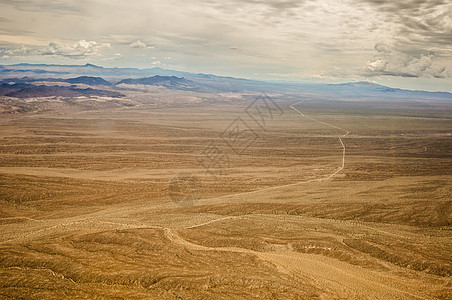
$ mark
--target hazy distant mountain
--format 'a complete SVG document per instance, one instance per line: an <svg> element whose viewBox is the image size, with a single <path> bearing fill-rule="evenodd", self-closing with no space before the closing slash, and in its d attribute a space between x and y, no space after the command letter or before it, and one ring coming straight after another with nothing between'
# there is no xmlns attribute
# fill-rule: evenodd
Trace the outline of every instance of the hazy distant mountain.
<svg viewBox="0 0 452 300"><path fill-rule="evenodd" d="M250 92L264 92L278 94L291 97L297 99L301 96L313 99L336 98L376 98L389 100L394 99L428 99L452 100L452 94L444 92L434 92L403 90L366 82L361 82L337 84L290 83L286 82L268 82L229 77L218 76L209 74L199 74L156 68L141 69L135 68L106 68L90 64L80 65L55 65L33 64L0 65L0 82L7 83L11 81L18 83L25 83L40 80L59 82L80 83L96 86L101 85L108 85L112 82L118 82L115 86L122 85L147 85L160 86L172 89L179 89L210 93L235 92L239 93Z"/></svg>
<svg viewBox="0 0 452 300"><path fill-rule="evenodd" d="M170 76L161 76L157 75L156 76L134 79L129 78L120 81L116 85L125 84L154 85L167 87L172 88L178 87L179 88L183 87L188 88L192 82L182 77Z"/></svg>
<svg viewBox="0 0 452 300"><path fill-rule="evenodd" d="M81 77L72 78L64 80L62 81L74 84L76 83L92 85L110 85L111 83L100 77L84 76L79 76Z"/></svg>
<svg viewBox="0 0 452 300"><path fill-rule="evenodd" d="M395 97L402 96L400 97L419 98L427 98L431 97L436 98L441 98L452 99L452 94L445 92L434 92L420 91L406 90L395 88L393 88L373 83L365 82L354 82L352 83L334 84L326 85L325 91L330 91L335 93L339 93L344 96L351 97L373 96L378 97Z"/></svg>
<svg viewBox="0 0 452 300"><path fill-rule="evenodd" d="M0 96L9 96L9 95L19 91L22 90L28 89L36 86L32 84L22 83L18 83L14 84L2 83L4 84L0 84Z"/></svg>
<svg viewBox="0 0 452 300"><path fill-rule="evenodd" d="M113 91L103 90L88 88L84 89L78 88L74 86L54 86L36 85L24 83L10 84L4 84L6 83L0 85L0 95L4 96L20 98L41 97L50 97L57 96L68 97L91 96L123 97L124 95L118 92Z"/></svg>
<svg viewBox="0 0 452 300"><path fill-rule="evenodd" d="M80 76L78 77L66 79L58 78L33 78L29 77L15 78L9 78L2 80L0 80L0 83L30 83L39 81L58 82L65 82L73 84L99 85L111 85L111 83L100 77L84 76Z"/></svg>

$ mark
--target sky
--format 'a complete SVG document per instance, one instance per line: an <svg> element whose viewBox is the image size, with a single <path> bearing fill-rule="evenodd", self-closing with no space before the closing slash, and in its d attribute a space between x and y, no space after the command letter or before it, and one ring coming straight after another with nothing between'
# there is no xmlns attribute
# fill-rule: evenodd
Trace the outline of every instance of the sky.
<svg viewBox="0 0 452 300"><path fill-rule="evenodd" d="M352 0L338 1L282 0L193 0L189 1L173 0L127 1L105 0L0 0L0 64L30 63L77 64L90 63L106 67L163 68L198 73L206 73L255 79L312 82L331 82L368 81L402 88L452 92L452 1L448 0Z"/></svg>

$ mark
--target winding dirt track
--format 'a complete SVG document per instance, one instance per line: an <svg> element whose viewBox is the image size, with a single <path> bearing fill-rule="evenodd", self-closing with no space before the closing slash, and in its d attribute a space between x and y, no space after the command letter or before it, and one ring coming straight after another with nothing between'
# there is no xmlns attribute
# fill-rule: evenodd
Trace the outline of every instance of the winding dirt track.
<svg viewBox="0 0 452 300"><path fill-rule="evenodd" d="M323 124L330 127L346 132L345 134L338 138L341 144L343 149L342 160L342 167L327 177L326 179L330 178L331 178L339 172L344 169L345 165L345 158L346 148L342 140L342 138L348 135L349 131L346 130L334 125L321 121L315 119L308 116L307 116L300 111L296 108L295 109L294 105L304 102L304 100L303 100L291 105L290 104L290 108L294 110L303 117L318 123ZM326 180L325 179L321 179L324 180Z"/></svg>
<svg viewBox="0 0 452 300"><path fill-rule="evenodd" d="M350 132L346 130L331 124L321 121L317 120L302 113L302 112L293 106L305 101L303 100L289 106L292 109L303 117L315 122L325 125L332 128L337 129L346 133L337 138L340 142L343 149L342 152L342 166L332 173L328 175L324 176L320 178L300 181L294 183L282 185L268 187L250 191L232 194L217 197L209 198L210 199L217 199L233 197L242 195L246 195L255 193L265 191L280 189L286 187L290 187L308 183L325 181L330 179L343 170L345 166L346 148L345 144L343 142L342 138L348 135Z"/></svg>
<svg viewBox="0 0 452 300"><path fill-rule="evenodd" d="M261 252L235 247L208 247L192 243L180 237L178 233L169 228L165 228L164 231L166 237L175 244L191 250L204 251L221 251L250 254L255 255L259 258L272 264L281 272L291 276L296 279L305 281L307 280L312 284L333 294L340 294L344 297L356 299L431 299L415 293L394 280L394 278L390 278L365 269L320 255L294 252Z"/></svg>

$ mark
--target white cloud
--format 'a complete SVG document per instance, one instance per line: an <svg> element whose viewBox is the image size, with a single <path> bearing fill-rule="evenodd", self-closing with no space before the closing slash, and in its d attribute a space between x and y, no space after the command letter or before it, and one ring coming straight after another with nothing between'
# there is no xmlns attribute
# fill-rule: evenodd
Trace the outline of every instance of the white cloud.
<svg viewBox="0 0 452 300"><path fill-rule="evenodd" d="M130 44L129 45L130 48L147 48L147 45L139 40L137 40L137 41Z"/></svg>
<svg viewBox="0 0 452 300"><path fill-rule="evenodd" d="M0 57L3 58L8 58L12 56L24 56L30 53L30 49L23 45L19 47L11 49L3 48L5 49L0 49Z"/></svg>
<svg viewBox="0 0 452 300"><path fill-rule="evenodd" d="M378 53L378 54L374 59L367 64L366 69L369 75L387 75L407 77L446 78L446 68L443 66L434 66L434 55L431 53L427 55L420 54L419 57L413 56L397 51L392 50L388 45L382 43L378 43L374 46Z"/></svg>
<svg viewBox="0 0 452 300"><path fill-rule="evenodd" d="M98 55L100 55L102 50L112 47L109 43L98 43L93 41L80 40L72 44L65 44L58 42L53 42L49 43L47 47L41 47L35 46L31 48L27 47L23 45L17 48L12 47L0 49L0 57L5 58L13 57L34 56L58 56L70 58L74 59L78 59Z"/></svg>
<svg viewBox="0 0 452 300"><path fill-rule="evenodd" d="M98 43L94 41L80 40L71 45L68 45L55 42L51 42L46 49L38 52L43 55L50 55L61 56L76 59L82 58L95 55L99 55L101 50L112 47L109 43Z"/></svg>

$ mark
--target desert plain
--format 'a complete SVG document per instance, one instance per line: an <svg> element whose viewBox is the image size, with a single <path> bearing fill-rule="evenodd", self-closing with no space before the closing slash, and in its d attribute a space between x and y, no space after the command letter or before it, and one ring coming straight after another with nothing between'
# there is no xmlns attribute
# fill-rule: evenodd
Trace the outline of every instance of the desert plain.
<svg viewBox="0 0 452 300"><path fill-rule="evenodd" d="M275 107L254 110L252 105L261 94L218 93L214 94L162 89L148 91L126 91L123 99L105 97L2 98L0 128L0 298L9 299L279 299L451 299L452 293L451 107L448 101L386 101L379 99L337 99L284 97L276 93L268 93Z"/></svg>

